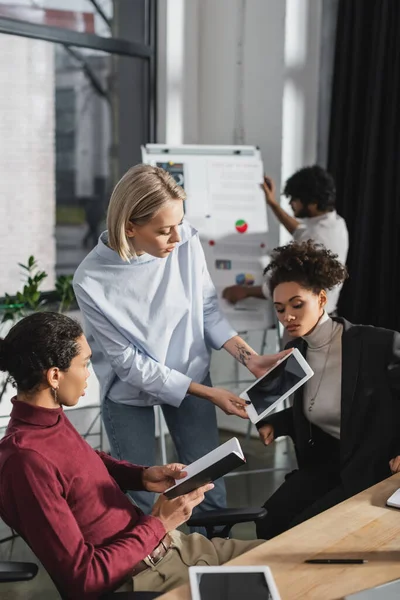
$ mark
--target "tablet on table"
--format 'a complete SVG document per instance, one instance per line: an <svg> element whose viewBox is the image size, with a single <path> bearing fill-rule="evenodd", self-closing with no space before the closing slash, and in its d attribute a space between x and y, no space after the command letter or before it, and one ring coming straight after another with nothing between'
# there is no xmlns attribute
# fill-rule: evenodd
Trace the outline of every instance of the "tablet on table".
<svg viewBox="0 0 400 600"><path fill-rule="evenodd" d="M258 566L236 567L219 566L217 567L190 567L189 572L192 600L281 600L280 596L270 569L266 566L262 567Z"/></svg>

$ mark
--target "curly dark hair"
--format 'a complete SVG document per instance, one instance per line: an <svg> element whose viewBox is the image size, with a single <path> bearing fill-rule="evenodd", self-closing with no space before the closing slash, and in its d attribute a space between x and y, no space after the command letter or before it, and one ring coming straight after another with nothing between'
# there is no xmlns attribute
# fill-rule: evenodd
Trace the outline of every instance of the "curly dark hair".
<svg viewBox="0 0 400 600"><path fill-rule="evenodd" d="M79 348L77 340L83 333L82 328L79 323L62 314L51 312L38 312L24 318L12 327L5 339L0 339L0 371L7 371L16 383L18 390L25 392L33 391L43 380L45 371L53 367L57 367L62 371L67 371L73 358L79 354Z"/></svg>
<svg viewBox="0 0 400 600"><path fill-rule="evenodd" d="M285 196L298 199L306 206L310 204L316 203L319 211L331 211L335 209L336 189L334 179L327 171L318 165L314 165L300 169L290 177L287 181L283 192Z"/></svg>
<svg viewBox="0 0 400 600"><path fill-rule="evenodd" d="M344 281L348 276L346 267L337 260L337 256L321 244L309 240L305 242L294 242L274 249L271 254L271 261L265 269L264 274L269 276L269 287L272 295L277 285L287 282L297 282L303 287L317 294L322 290L329 290Z"/></svg>

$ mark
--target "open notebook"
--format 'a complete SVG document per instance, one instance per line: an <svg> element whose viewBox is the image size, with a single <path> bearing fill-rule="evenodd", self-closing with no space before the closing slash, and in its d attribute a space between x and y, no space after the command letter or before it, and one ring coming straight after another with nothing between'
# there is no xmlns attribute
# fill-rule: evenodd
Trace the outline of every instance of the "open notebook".
<svg viewBox="0 0 400 600"><path fill-rule="evenodd" d="M179 481L165 492L166 496L171 499L188 493L198 488L219 478L238 467L242 465L246 462L244 455L239 442L237 438L233 438L223 444L201 458L184 468L188 475Z"/></svg>

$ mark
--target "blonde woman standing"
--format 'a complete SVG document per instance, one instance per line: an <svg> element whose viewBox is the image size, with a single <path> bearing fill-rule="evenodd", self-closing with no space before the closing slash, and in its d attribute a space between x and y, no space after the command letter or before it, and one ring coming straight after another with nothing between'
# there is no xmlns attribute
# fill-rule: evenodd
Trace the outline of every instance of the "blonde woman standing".
<svg viewBox="0 0 400 600"><path fill-rule="evenodd" d="M154 404L161 406L181 463L188 464L216 447L219 442L214 404L219 406L225 413L245 418L244 401L227 390L211 387L209 373L211 349L223 348L249 369L255 376L259 376L274 364L281 355L259 356L235 332L220 312L216 293L208 272L198 234L184 218L185 193L169 174L160 168L147 165L139 165L130 169L117 184L111 196L107 219L108 230L101 235L98 244L77 269L74 279L74 288L79 306L83 314L86 334L93 351L93 366L100 383L104 422L114 457L140 464L155 465ZM203 510L224 507L226 502L224 482L219 480L202 505ZM150 512L153 500L148 493L134 492L132 496L145 512Z"/></svg>

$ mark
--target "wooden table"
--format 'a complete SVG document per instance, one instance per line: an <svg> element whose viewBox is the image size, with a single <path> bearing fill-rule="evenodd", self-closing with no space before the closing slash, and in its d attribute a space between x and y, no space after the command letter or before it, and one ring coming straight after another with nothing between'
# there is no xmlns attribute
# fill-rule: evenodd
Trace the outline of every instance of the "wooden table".
<svg viewBox="0 0 400 600"><path fill-rule="evenodd" d="M349 594L400 578L400 509L385 507L386 500L400 485L400 473L361 493L228 563L230 565L268 565L272 571L281 595L282 600L338 600ZM360 558L368 560L368 564L358 565L312 565L304 564L304 559L329 557ZM159 597L165 600L191 600L189 586L183 586Z"/></svg>

